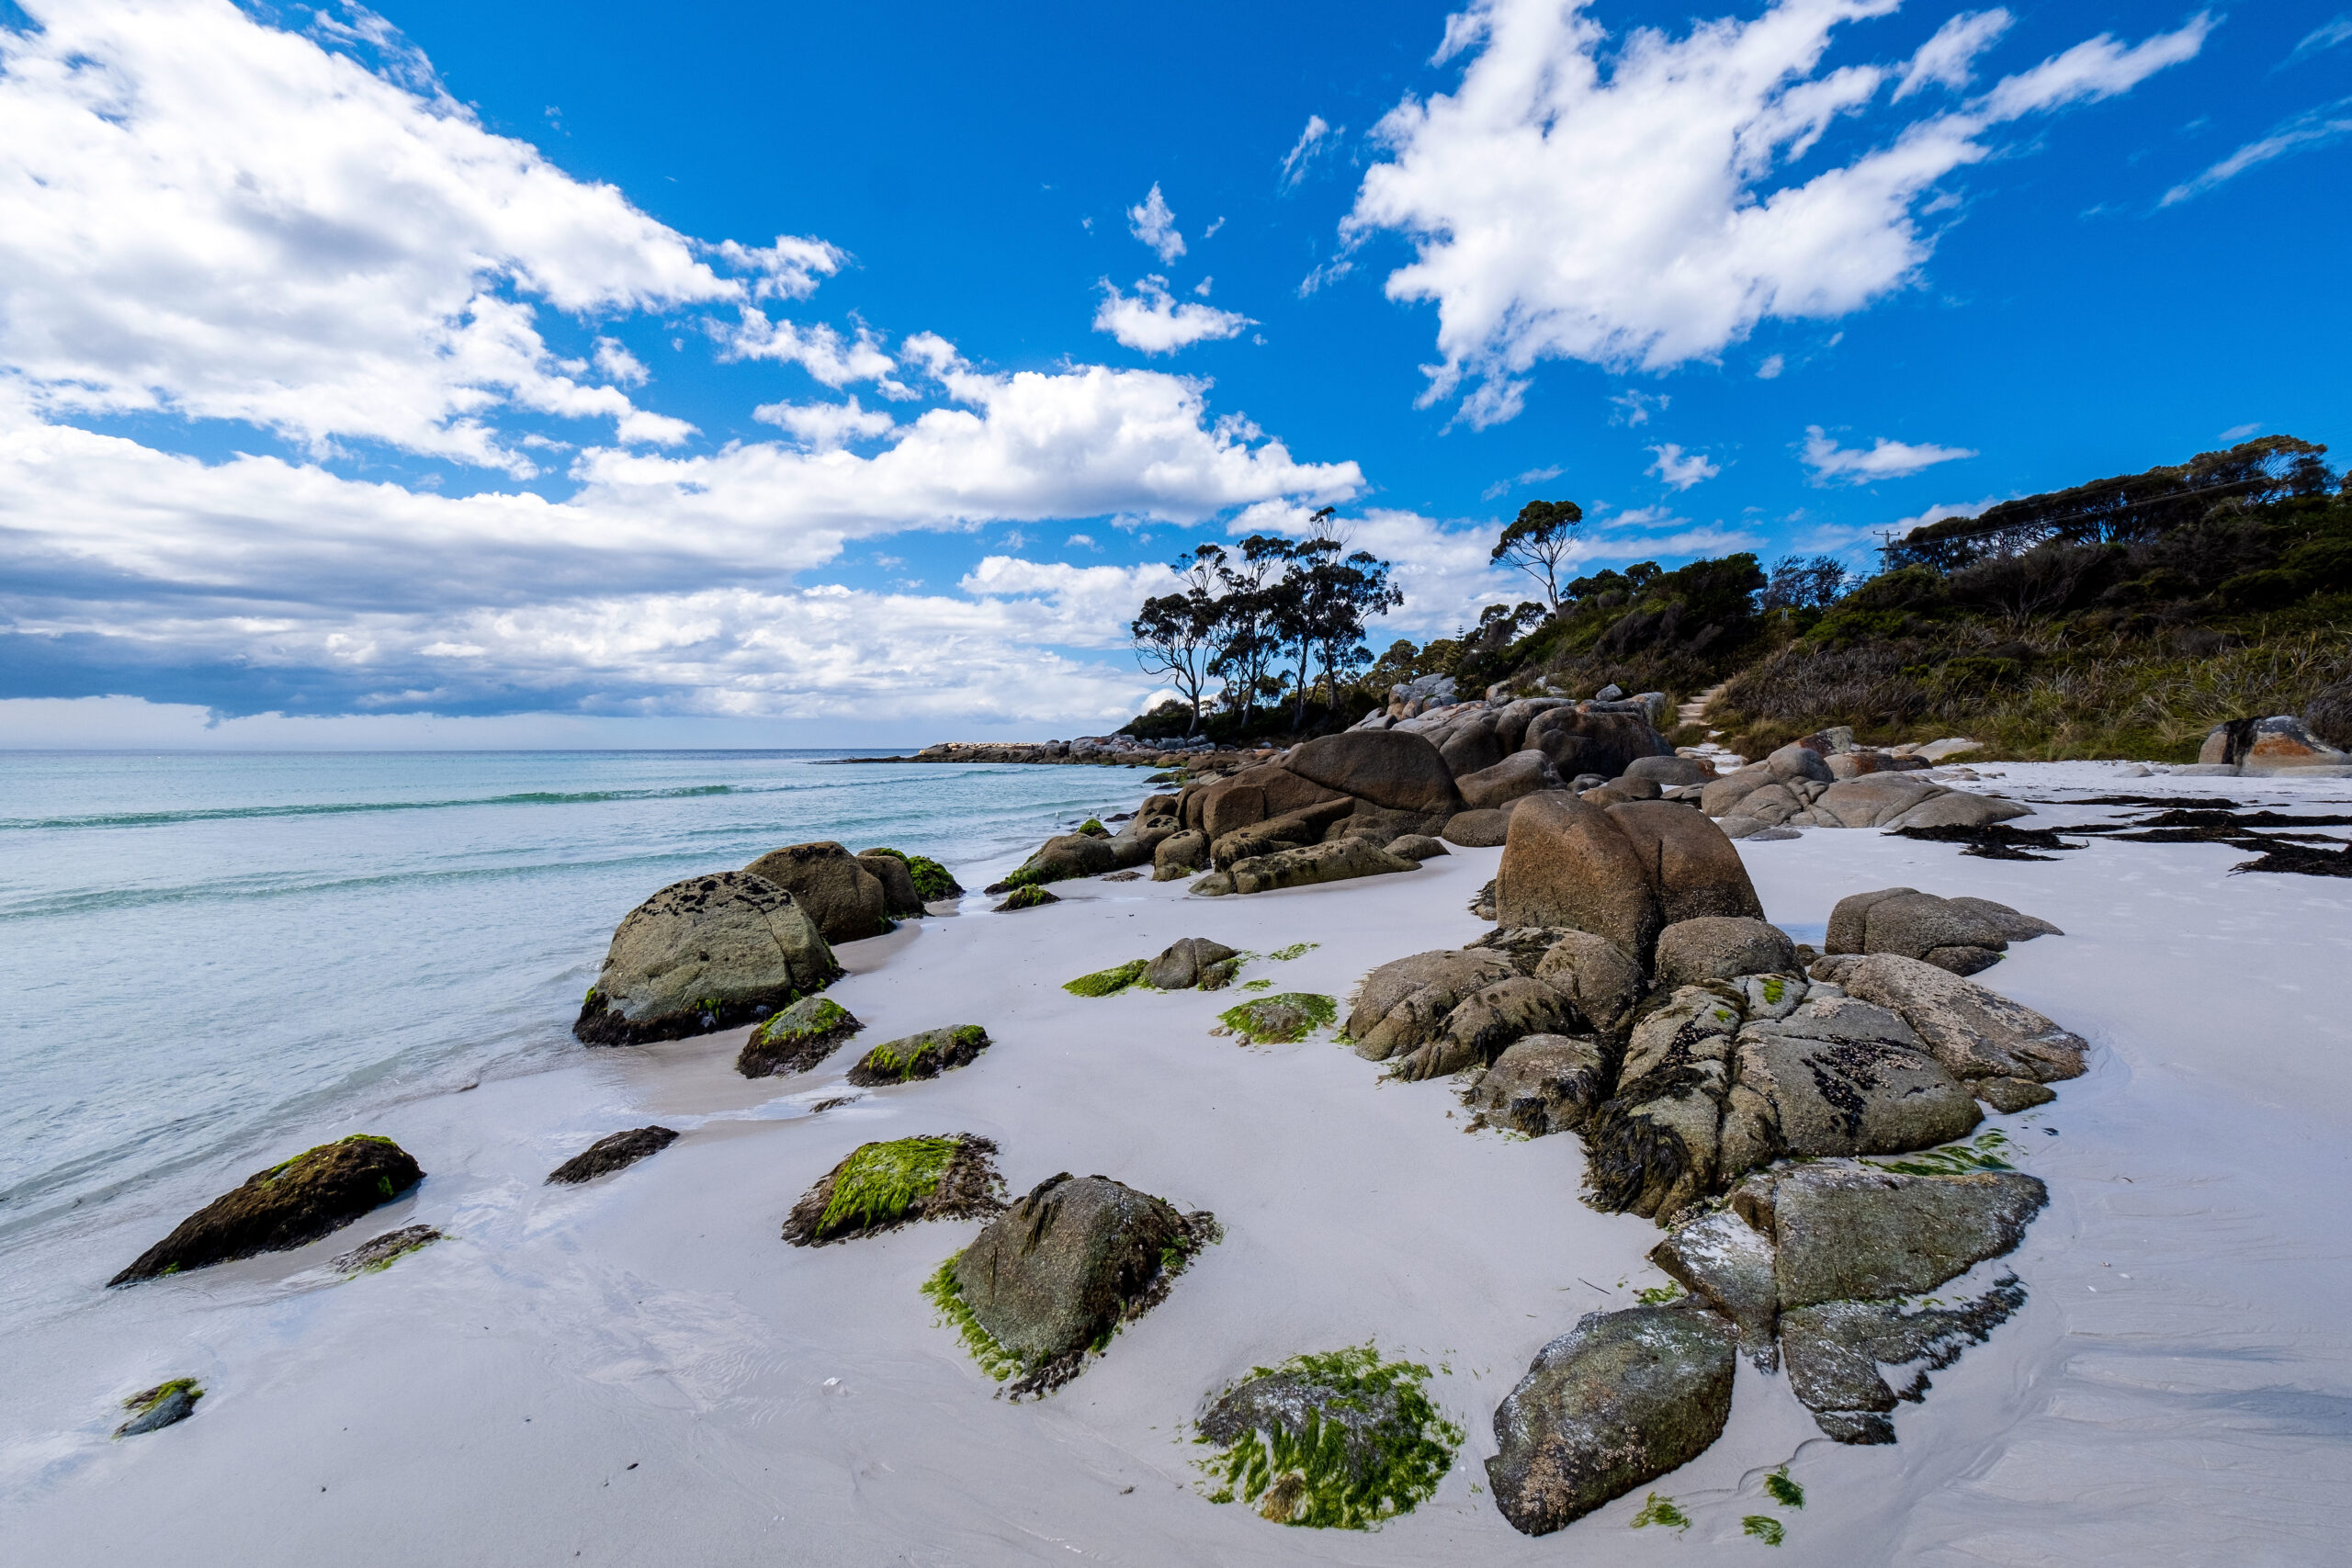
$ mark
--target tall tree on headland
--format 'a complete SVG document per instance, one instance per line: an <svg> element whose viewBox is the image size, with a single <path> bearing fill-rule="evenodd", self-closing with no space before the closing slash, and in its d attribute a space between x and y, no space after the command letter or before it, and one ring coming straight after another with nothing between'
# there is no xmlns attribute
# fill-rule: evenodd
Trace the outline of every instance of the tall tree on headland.
<svg viewBox="0 0 2352 1568"><path fill-rule="evenodd" d="M1227 558L1222 547L1205 543L1175 562L1173 568L1184 585L1180 592L1147 599L1130 630L1139 664L1147 672L1165 674L1186 698L1192 716L1187 736L1197 733L1201 726L1203 691L1216 649L1221 606L1210 592Z"/></svg>
<svg viewBox="0 0 2352 1568"><path fill-rule="evenodd" d="M1573 502L1532 501L1523 507L1513 523L1506 526L1490 555L1490 561L1506 561L1530 575L1541 585L1552 614L1556 616L1562 604L1558 575L1569 558L1583 515L1580 507Z"/></svg>

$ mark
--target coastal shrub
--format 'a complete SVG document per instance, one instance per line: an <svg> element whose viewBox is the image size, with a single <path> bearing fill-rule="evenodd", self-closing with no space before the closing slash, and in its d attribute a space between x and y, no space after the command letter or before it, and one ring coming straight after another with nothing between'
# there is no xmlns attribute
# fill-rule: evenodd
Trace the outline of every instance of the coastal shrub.
<svg viewBox="0 0 2352 1568"><path fill-rule="evenodd" d="M1196 1442L1220 1451L1197 1462L1209 1477L1213 1503L1244 1502L1272 1521L1303 1528L1367 1529L1414 1508L1431 1495L1453 1464L1464 1429L1443 1417L1424 1391L1430 1369L1412 1362L1383 1362L1374 1344L1295 1357L1274 1368L1260 1367L1216 1396L1196 1426Z"/></svg>
<svg viewBox="0 0 2352 1568"><path fill-rule="evenodd" d="M1230 1032L1253 1043L1291 1043L1306 1039L1310 1033L1331 1025L1337 1015L1337 1004L1332 997L1309 993L1279 993L1239 1005L1220 1014L1220 1022Z"/></svg>
<svg viewBox="0 0 2352 1568"><path fill-rule="evenodd" d="M1111 968L1084 976L1064 984L1062 988L1072 995L1089 998L1107 997L1141 983L1149 964L1149 960L1136 959Z"/></svg>

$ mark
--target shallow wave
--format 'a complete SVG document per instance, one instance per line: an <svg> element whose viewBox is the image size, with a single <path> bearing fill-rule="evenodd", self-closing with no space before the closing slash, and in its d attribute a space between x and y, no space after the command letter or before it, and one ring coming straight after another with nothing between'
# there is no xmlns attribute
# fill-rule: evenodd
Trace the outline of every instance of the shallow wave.
<svg viewBox="0 0 2352 1568"><path fill-rule="evenodd" d="M36 818L0 818L0 831L21 831L164 826L209 821L446 809L475 807L576 805L716 795L784 793L798 785L758 786L707 784L662 789L573 792L526 792L489 796L428 800L291 804L107 814Z"/></svg>

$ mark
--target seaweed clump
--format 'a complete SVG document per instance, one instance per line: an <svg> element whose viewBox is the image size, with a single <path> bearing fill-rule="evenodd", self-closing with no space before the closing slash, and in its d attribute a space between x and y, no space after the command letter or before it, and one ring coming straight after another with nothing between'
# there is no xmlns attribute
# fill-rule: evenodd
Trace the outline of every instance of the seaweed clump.
<svg viewBox="0 0 2352 1568"><path fill-rule="evenodd" d="M1213 1480L1212 1502L1243 1501L1272 1522L1305 1528L1366 1529L1409 1511L1432 1495L1453 1465L1464 1433L1441 1415L1423 1389L1431 1371L1416 1362L1383 1362L1374 1344L1297 1356L1275 1368L1260 1367L1212 1400L1196 1425L1197 1441L1221 1450L1215 1458L1199 1461Z"/></svg>
<svg viewBox="0 0 2352 1568"><path fill-rule="evenodd" d="M1003 1208L1001 1179L994 1167L996 1146L992 1140L969 1134L918 1136L865 1144L847 1156L797 1201L783 1227L783 1239L796 1246L818 1246L874 1235L922 1220L991 1216Z"/></svg>
<svg viewBox="0 0 2352 1568"><path fill-rule="evenodd" d="M752 1077L803 1072L820 1064L839 1043L865 1026L838 1003L822 997L807 997L792 1003L754 1030L739 1055L735 1068L742 1077Z"/></svg>
<svg viewBox="0 0 2352 1568"><path fill-rule="evenodd" d="M1083 976L1064 984L1062 987L1068 993L1083 998L1099 998L1110 996L1142 983L1149 965L1149 960L1136 959L1111 968Z"/></svg>
<svg viewBox="0 0 2352 1568"><path fill-rule="evenodd" d="M1009 894L1001 903L994 907L992 912L1012 912L1059 902L1058 897L1038 883L1032 881L1011 881Z"/></svg>
<svg viewBox="0 0 2352 1568"><path fill-rule="evenodd" d="M1306 1039L1308 1035L1335 1022L1338 1004L1332 997L1310 993L1279 993L1239 1005L1219 1015L1224 1030L1252 1043L1292 1043Z"/></svg>

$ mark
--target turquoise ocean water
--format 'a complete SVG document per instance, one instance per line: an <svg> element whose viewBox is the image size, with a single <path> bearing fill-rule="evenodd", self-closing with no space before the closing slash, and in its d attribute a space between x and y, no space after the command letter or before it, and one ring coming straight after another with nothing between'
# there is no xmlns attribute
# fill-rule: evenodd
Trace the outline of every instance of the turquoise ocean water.
<svg viewBox="0 0 2352 1568"><path fill-rule="evenodd" d="M580 1050L567 1031L617 919L659 886L794 842L836 839L856 851L883 844L940 859L975 893L1055 829L1139 800L1144 773L1091 767L819 765L836 751L225 754L0 753L0 1251L75 1209L224 1149L289 1138L390 1097L445 1089Z"/></svg>

